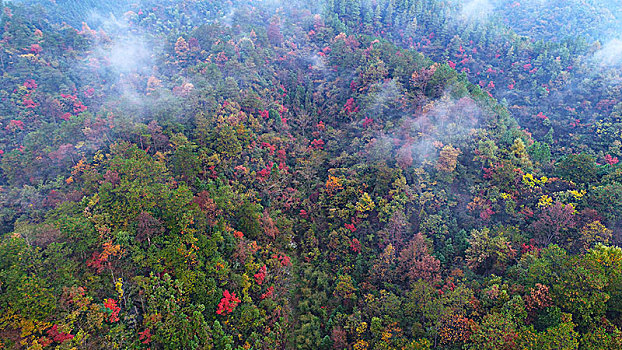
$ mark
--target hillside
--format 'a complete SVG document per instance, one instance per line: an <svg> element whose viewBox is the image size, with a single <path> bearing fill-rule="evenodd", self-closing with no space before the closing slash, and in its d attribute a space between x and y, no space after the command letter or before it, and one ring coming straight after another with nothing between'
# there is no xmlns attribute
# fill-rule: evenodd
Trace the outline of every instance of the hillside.
<svg viewBox="0 0 622 350"><path fill-rule="evenodd" d="M622 172L620 62L615 32L583 25L588 17L617 21L620 9L612 2L576 1L538 5L538 1L486 2L383 0L374 1L330 0L312 6L301 1L55 1L2 2L0 72L0 349L618 349L622 347Z"/></svg>

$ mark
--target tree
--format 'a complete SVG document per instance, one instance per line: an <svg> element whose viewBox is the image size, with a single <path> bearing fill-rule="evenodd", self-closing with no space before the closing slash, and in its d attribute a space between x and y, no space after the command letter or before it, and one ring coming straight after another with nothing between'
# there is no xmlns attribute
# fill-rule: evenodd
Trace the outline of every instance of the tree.
<svg viewBox="0 0 622 350"><path fill-rule="evenodd" d="M441 149L440 154L438 159L437 168L443 172L449 173L453 172L456 168L457 162L457 158L461 153L460 149L454 147L450 145L446 145Z"/></svg>
<svg viewBox="0 0 622 350"><path fill-rule="evenodd" d="M223 296L217 308L216 313L220 315L225 314L231 313L236 306L240 303L240 299L236 297L235 293L231 293L227 290L223 290Z"/></svg>
<svg viewBox="0 0 622 350"><path fill-rule="evenodd" d="M570 350L575 349L579 349L579 334L575 329L575 325L572 321L572 315L568 314L562 314L561 319L561 323L552 327L550 327L544 331L536 334L535 341L522 345L527 345L527 348L546 349L566 349Z"/></svg>
<svg viewBox="0 0 622 350"><path fill-rule="evenodd" d="M581 335L580 342L580 348L588 350L616 350L622 348L622 333L617 326L610 324L604 324L599 326L591 331Z"/></svg>
<svg viewBox="0 0 622 350"><path fill-rule="evenodd" d="M398 271L402 277L403 280L413 282L422 279L428 281L436 281L439 277L440 261L431 255L430 256L428 244L424 235L418 232L400 253L398 260Z"/></svg>
<svg viewBox="0 0 622 350"><path fill-rule="evenodd" d="M580 329L586 329L594 322L604 315L607 308L606 304L610 297L606 290L608 278L606 273L593 262L592 258L584 259L580 257L569 256L566 251L554 244L540 251L540 257L530 263L525 275L526 283L531 286L540 283L546 285L549 289L551 298L557 307L563 312L570 313Z"/></svg>
<svg viewBox="0 0 622 350"><path fill-rule="evenodd" d="M597 179L597 171L594 158L586 153L582 153L578 154L572 154L565 157L555 165L556 171L562 178L573 182L578 185L587 186L592 183Z"/></svg>
<svg viewBox="0 0 622 350"><path fill-rule="evenodd" d="M589 207L595 209L607 220L607 225L612 224L618 221L622 218L622 184L617 182L595 187L588 193L587 200Z"/></svg>
<svg viewBox="0 0 622 350"><path fill-rule="evenodd" d="M471 231L471 235L468 240L469 246L466 250L466 261L468 266L478 272L487 274L492 273L498 274L503 273L517 255L517 251L513 247L509 237L508 237L505 229L499 228L492 231L487 228L482 228L484 229Z"/></svg>
<svg viewBox="0 0 622 350"><path fill-rule="evenodd" d="M464 348L471 349L500 350L509 350L518 348L519 332L517 326L513 320L509 317L496 312L485 315L476 332L470 336L470 341Z"/></svg>
<svg viewBox="0 0 622 350"><path fill-rule="evenodd" d="M531 229L534 233L534 237L539 244L546 246L552 243L563 244L563 245L567 244L572 237L570 236L569 231L575 227L575 216L574 218L575 209L572 204L565 205L560 202L557 202L553 205L549 205L541 209L536 221L531 224Z"/></svg>
<svg viewBox="0 0 622 350"><path fill-rule="evenodd" d="M594 221L585 225L579 232L579 241L581 245L582 251L586 251L593 247L596 243L608 244L612 236L612 231L607 228L598 221Z"/></svg>
<svg viewBox="0 0 622 350"><path fill-rule="evenodd" d="M527 152L526 146L521 138L516 138L510 149L512 156L516 159L516 163L523 169L529 168L533 167L531 161Z"/></svg>
<svg viewBox="0 0 622 350"><path fill-rule="evenodd" d="M546 166L550 163L551 159L551 150L549 144L545 142L541 142L535 141L532 145L528 147L528 152L532 160L539 166Z"/></svg>
<svg viewBox="0 0 622 350"><path fill-rule="evenodd" d="M144 327L150 329L152 343L149 345L167 348L190 348L191 344L212 342L212 337L218 337L220 333L215 324L213 334L203 315L204 306L194 304L188 297L188 292L183 289L181 281L177 280L166 274L161 278L152 274L148 277L137 277L138 284L142 291L145 312ZM227 340L213 339L218 342Z"/></svg>
<svg viewBox="0 0 622 350"><path fill-rule="evenodd" d="M255 239L261 236L262 231L262 227L260 222L261 214L261 205L253 203L249 200L245 200L240 206L236 214L236 220L238 223L237 227L243 234L251 239Z"/></svg>
<svg viewBox="0 0 622 350"><path fill-rule="evenodd" d="M280 25L281 27L281 19L277 16L272 17L268 26L267 31L268 38L270 42L273 46L280 46L282 43L284 38L281 32Z"/></svg>
<svg viewBox="0 0 622 350"><path fill-rule="evenodd" d="M190 49L187 42L186 41L183 37L179 37L176 42L174 46L175 52L178 58L182 61L187 60Z"/></svg>
<svg viewBox="0 0 622 350"><path fill-rule="evenodd" d="M473 292L469 289L463 286L458 286L441 290L437 289L427 281L419 280L411 284L407 300L403 305L404 313L407 319L415 337L420 337L425 335L427 339L432 339L434 344L438 344L441 328L450 320L460 317L464 317L470 304L473 300Z"/></svg>
<svg viewBox="0 0 622 350"><path fill-rule="evenodd" d="M370 276L372 280L377 281L385 281L391 283L394 281L395 275L395 249L392 244L388 244L378 258L374 262L372 269L370 269Z"/></svg>

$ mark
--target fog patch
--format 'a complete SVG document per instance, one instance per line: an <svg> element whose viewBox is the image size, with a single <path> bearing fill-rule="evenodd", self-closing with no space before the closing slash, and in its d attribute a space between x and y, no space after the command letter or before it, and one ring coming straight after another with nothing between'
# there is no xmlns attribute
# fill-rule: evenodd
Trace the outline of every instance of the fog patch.
<svg viewBox="0 0 622 350"><path fill-rule="evenodd" d="M489 0L471 0L464 3L460 12L460 17L465 20L470 21L478 21L482 20L487 19L489 15L493 12L494 8L494 4Z"/></svg>
<svg viewBox="0 0 622 350"><path fill-rule="evenodd" d="M474 100L469 97L465 97L458 99L451 98L449 93L445 93L440 99L430 102L411 117L404 117L396 127L379 135L370 142L368 149L370 157L375 159L390 158L395 159L401 167L406 167L437 159L439 151L445 146L458 144L471 137L479 126L484 113Z"/></svg>
<svg viewBox="0 0 622 350"><path fill-rule="evenodd" d="M599 50L594 54L593 59L596 63L602 67L607 67L622 66L622 40L618 39L613 39L608 42Z"/></svg>
<svg viewBox="0 0 622 350"><path fill-rule="evenodd" d="M89 35L93 43L89 54L83 61L83 68L99 76L104 86L112 86L112 96L116 96L121 100L139 106L143 105L149 77L155 74L154 70L156 57L163 50L146 35L130 24L129 17L120 19L113 16L102 16L97 13L91 13L88 22L98 24L97 30L92 30L87 26L82 28L83 35Z"/></svg>

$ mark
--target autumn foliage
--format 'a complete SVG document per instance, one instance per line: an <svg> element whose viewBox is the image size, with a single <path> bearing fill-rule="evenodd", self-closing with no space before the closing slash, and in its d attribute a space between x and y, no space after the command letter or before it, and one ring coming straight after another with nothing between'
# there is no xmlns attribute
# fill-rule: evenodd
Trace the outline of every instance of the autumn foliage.
<svg viewBox="0 0 622 350"><path fill-rule="evenodd" d="M227 289L222 294L223 296L217 308L216 313L220 315L225 314L231 313L236 306L240 303L240 299L236 297L235 293L230 293Z"/></svg>
<svg viewBox="0 0 622 350"><path fill-rule="evenodd" d="M612 45L600 36L604 28L616 28L617 1L497 1L490 12L477 10L483 1L402 0L295 2L179 0L136 3L85 1L71 7L61 2L3 1L1 6L0 99L0 349L510 349L621 349L622 345L622 170L620 67L618 56L604 54Z"/></svg>

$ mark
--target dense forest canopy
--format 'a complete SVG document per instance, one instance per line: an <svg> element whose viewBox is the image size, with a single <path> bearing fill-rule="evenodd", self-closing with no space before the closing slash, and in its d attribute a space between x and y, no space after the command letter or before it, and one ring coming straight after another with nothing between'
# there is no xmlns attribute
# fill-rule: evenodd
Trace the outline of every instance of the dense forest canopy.
<svg viewBox="0 0 622 350"><path fill-rule="evenodd" d="M613 0L400 0L250 1L173 0L115 1L24 0L0 2L0 349L622 349L622 125L622 4Z"/></svg>

